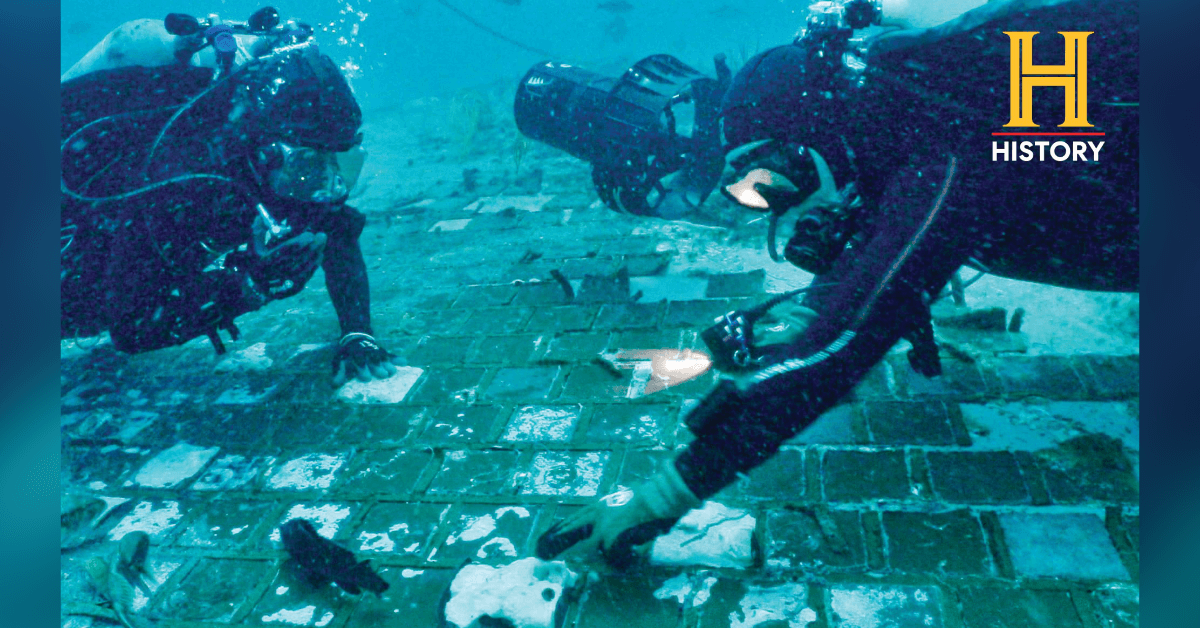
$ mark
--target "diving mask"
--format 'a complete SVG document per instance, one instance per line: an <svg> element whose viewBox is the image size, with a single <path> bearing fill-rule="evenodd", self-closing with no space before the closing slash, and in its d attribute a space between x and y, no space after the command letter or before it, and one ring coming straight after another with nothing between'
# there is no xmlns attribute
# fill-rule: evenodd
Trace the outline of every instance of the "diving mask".
<svg viewBox="0 0 1200 628"><path fill-rule="evenodd" d="M794 209L797 217L793 231L782 256L797 267L818 275L828 272L833 262L858 230L856 215L861 204L854 182L838 189L831 170L825 159L814 149L774 140L763 140L744 145L730 152L720 188L723 194L743 207L757 211L770 212L771 218L768 229L768 252L773 260L781 261L775 245L777 226L780 217Z"/></svg>
<svg viewBox="0 0 1200 628"><path fill-rule="evenodd" d="M770 140L761 140L743 145L729 152L720 186L722 193L731 200L749 209L782 214L813 197L823 196L835 188L832 175L824 160L816 151L799 145Z"/></svg>
<svg viewBox="0 0 1200 628"><path fill-rule="evenodd" d="M273 142L257 151L253 164L260 183L269 189L275 196L303 202L328 203L340 203L348 198L350 186L341 172L337 153L279 142Z"/></svg>

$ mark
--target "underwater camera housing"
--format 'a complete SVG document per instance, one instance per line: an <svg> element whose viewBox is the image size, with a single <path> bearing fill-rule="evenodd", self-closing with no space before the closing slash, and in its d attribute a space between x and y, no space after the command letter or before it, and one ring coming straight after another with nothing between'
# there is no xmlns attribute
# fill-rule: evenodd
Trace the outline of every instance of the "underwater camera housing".
<svg viewBox="0 0 1200 628"><path fill-rule="evenodd" d="M724 164L719 131L720 102L732 76L721 55L715 59L717 79L709 78L671 55L659 54L643 58L618 78L605 77L565 63L545 62L533 66L519 83L514 104L515 122L525 136L555 147L591 164L593 182L602 200L612 209L640 215L653 215L666 194L661 181L668 174L681 171L683 191L702 202L716 186Z"/></svg>

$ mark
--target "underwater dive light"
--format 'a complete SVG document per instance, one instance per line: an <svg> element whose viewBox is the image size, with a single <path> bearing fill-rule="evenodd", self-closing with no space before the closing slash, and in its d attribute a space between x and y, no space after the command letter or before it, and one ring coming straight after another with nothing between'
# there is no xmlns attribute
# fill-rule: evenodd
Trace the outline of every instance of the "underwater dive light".
<svg viewBox="0 0 1200 628"><path fill-rule="evenodd" d="M605 77L569 64L553 62L541 62L529 70L518 87L514 105L515 122L522 134L567 152L593 165L593 182L604 202L615 210L651 216L663 197L662 177L679 170L683 177L683 188L702 201L715 187L723 166L718 120L721 99L732 75L721 55L715 60L718 79L707 77L671 55L659 54L642 59L618 78Z"/></svg>

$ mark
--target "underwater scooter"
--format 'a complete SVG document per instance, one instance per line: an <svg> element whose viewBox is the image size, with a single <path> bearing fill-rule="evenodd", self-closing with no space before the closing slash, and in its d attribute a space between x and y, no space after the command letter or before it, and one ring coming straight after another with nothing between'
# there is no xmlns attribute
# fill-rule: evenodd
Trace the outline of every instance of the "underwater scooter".
<svg viewBox="0 0 1200 628"><path fill-rule="evenodd" d="M715 188L724 164L719 131L720 103L732 77L723 55L715 57L716 79L704 75L671 55L659 54L642 59L617 78L606 77L565 63L546 61L531 67L519 84L513 106L517 128L528 137L560 149L593 165L592 180L601 199L612 209L626 213L655 216L665 196L664 177L679 172L682 186L689 203L699 204Z"/></svg>

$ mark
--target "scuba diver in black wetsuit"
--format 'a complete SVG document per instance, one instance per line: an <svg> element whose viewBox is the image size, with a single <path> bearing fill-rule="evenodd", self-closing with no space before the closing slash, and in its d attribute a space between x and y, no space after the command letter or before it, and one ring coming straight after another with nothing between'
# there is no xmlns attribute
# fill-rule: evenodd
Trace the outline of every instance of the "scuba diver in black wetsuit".
<svg viewBox="0 0 1200 628"><path fill-rule="evenodd" d="M1017 0L988 3L943 26L922 31L884 34L857 52L842 25L822 30L819 20L797 42L758 54L734 78L720 108L728 162L720 190L740 205L778 217L793 209L800 215L783 257L817 275L800 306L810 311L809 322L789 342L762 346L753 344L753 320L764 308L728 315L703 334L725 376L685 419L695 438L667 468L629 490L610 495L557 525L539 539L537 554L547 560L576 544L599 551L615 566L629 563L635 547L668 530L683 514L775 454L778 448L838 402L901 338L911 340L910 363L926 377L941 373L928 310L956 270L967 264L997 275L1079 289L1113 291L1138 291L1138 26L1135 0ZM1057 31L1090 32L1087 41L1088 118L1099 158L1088 148L1085 161L1057 160L1048 151L1043 160L1004 160L992 146L1009 115L1010 32L1042 32L1033 60L1039 65L1062 64L1063 43ZM1061 89L1038 91L1031 116L1047 130L1063 118Z"/></svg>
<svg viewBox="0 0 1200 628"><path fill-rule="evenodd" d="M270 7L257 12L247 24L208 22L173 13L165 21L141 20L120 27L66 74L62 86L62 210L61 333L64 338L110 332L115 348L135 354L208 336L219 354L224 351L220 329L237 339L236 317L300 292L318 268L322 268L342 332L333 367L335 383L388 377L396 372L392 356L372 338L368 277L358 241L366 217L345 202L361 161L361 111L344 77L329 58L319 53L308 26L281 22Z"/></svg>

